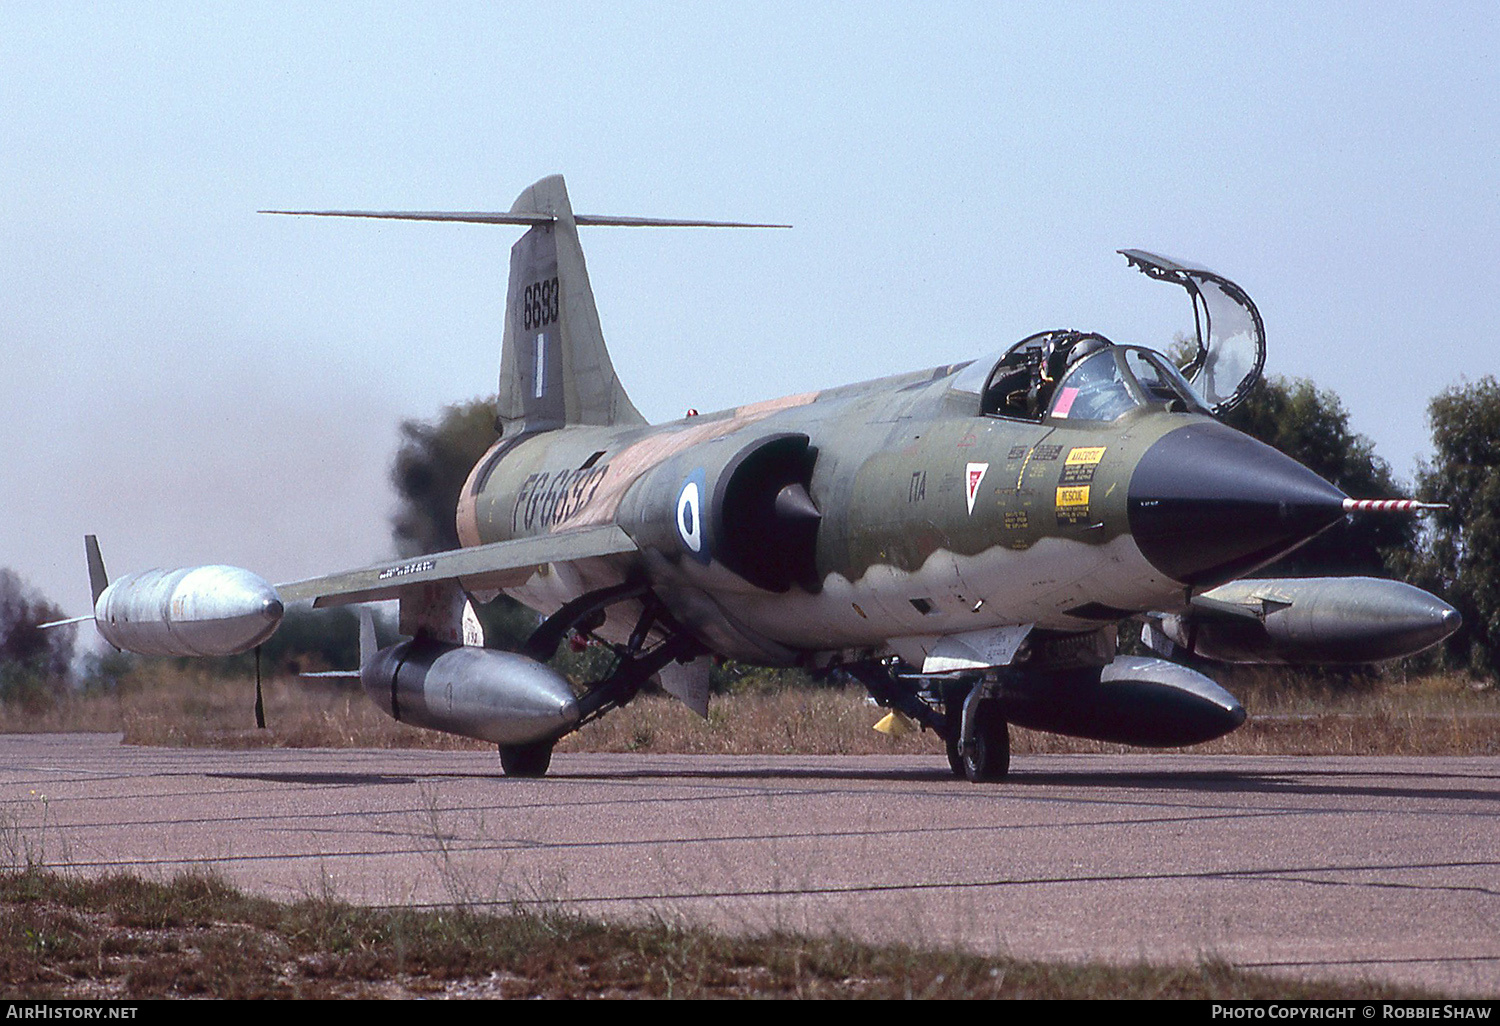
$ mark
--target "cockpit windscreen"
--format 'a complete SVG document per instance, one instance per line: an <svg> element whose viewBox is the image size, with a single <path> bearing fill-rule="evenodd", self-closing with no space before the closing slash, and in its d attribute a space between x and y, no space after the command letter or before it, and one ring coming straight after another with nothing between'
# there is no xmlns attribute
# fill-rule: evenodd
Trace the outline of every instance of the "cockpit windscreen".
<svg viewBox="0 0 1500 1026"><path fill-rule="evenodd" d="M1140 406L1165 406L1169 412L1207 412L1202 400L1169 362L1154 352L1134 347L1113 346L1088 357L1076 365L1058 385L1050 411L1052 418L1074 421L1111 421Z"/></svg>

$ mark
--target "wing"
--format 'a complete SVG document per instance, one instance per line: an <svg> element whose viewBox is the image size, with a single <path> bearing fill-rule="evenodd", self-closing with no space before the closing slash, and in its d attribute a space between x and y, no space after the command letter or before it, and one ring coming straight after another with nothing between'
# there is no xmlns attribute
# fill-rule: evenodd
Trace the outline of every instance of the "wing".
<svg viewBox="0 0 1500 1026"><path fill-rule="evenodd" d="M313 599L314 606L321 607L398 598L403 590L414 585L457 579L468 591L519 586L540 567L549 564L637 551L636 543L618 526L610 525L500 542L431 554L279 585L275 589L283 602Z"/></svg>

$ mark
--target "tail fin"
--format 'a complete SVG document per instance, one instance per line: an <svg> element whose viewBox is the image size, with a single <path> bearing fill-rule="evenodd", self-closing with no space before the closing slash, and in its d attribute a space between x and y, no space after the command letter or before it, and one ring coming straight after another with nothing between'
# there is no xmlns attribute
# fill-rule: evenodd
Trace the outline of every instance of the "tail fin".
<svg viewBox="0 0 1500 1026"><path fill-rule="evenodd" d="M96 536L91 534L85 536L86 556L93 598L96 603L109 582Z"/></svg>
<svg viewBox="0 0 1500 1026"><path fill-rule="evenodd" d="M262 213L469 223L524 225L530 229L512 248L498 398L500 428L507 437L572 425L630 425L647 423L628 398L615 373L606 350L577 232L577 226L785 228L789 225L605 215L574 215L561 175L541 179L523 192L508 213L464 212L412 212L341 210L305 211L266 210Z"/></svg>
<svg viewBox="0 0 1500 1026"><path fill-rule="evenodd" d="M570 425L645 424L618 380L605 345L574 218L562 176L550 176L525 189L511 209L511 215L537 215L551 219L532 226L512 248L498 393L499 428L508 436Z"/></svg>

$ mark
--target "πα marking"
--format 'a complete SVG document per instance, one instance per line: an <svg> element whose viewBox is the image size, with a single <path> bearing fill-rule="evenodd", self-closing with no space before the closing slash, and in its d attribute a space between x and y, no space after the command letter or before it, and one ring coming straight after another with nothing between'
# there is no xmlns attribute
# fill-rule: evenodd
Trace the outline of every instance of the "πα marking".
<svg viewBox="0 0 1500 1026"><path fill-rule="evenodd" d="M927 475L926 471L914 471L909 482L908 503L915 503L925 500Z"/></svg>

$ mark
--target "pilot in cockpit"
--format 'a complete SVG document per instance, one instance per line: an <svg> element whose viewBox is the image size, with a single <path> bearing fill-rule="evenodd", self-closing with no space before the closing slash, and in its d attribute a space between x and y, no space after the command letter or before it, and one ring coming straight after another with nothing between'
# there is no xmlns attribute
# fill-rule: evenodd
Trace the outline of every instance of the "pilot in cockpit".
<svg viewBox="0 0 1500 1026"><path fill-rule="evenodd" d="M1065 330L1056 330L1033 335L1012 348L995 368L985 393L982 408L986 414L1037 420L1048 410L1057 382L1080 360L1113 344L1096 334Z"/></svg>

